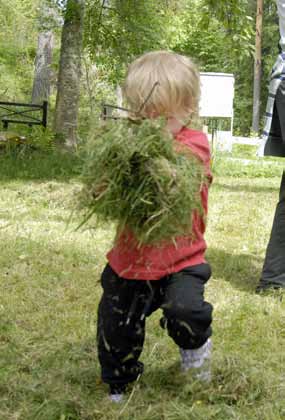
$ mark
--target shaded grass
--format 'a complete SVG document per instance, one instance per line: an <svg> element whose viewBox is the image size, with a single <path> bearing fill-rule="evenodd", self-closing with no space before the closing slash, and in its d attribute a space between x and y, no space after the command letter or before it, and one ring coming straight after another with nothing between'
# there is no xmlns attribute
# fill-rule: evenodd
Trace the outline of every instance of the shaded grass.
<svg viewBox="0 0 285 420"><path fill-rule="evenodd" d="M261 269L278 195L280 168L270 169L275 177L227 176L233 163L237 174L239 163L230 161L226 171L218 170L210 195L210 213L207 236L209 246L208 257L213 269L213 276L207 287L207 297L215 306L214 327L213 384L202 386L179 373L177 348L158 325L160 316L159 311L147 320L147 335L142 359L146 367L144 374L129 392L129 401L118 407L110 406L107 396L107 387L101 383L96 346L96 311L101 292L99 281L100 273L105 263L105 254L111 245L113 233L112 226L95 231L75 231L76 223L68 224L73 195L79 186L71 164L58 178L55 169L65 164L48 156L45 163L30 162L26 175L16 168L16 163L1 156L1 163L0 254L0 418L4 420L33 420L154 419L251 419L279 420L285 417L284 389L285 385L284 365L285 325L283 292L268 293L260 296L254 293Z"/></svg>
<svg viewBox="0 0 285 420"><path fill-rule="evenodd" d="M0 149L0 182L2 183L11 180L19 180L23 181L34 180L59 180L66 181L77 176L80 171L80 160L78 156L61 150L48 151L38 150L29 150L25 149L25 146L20 146L13 149L7 154L4 149Z"/></svg>

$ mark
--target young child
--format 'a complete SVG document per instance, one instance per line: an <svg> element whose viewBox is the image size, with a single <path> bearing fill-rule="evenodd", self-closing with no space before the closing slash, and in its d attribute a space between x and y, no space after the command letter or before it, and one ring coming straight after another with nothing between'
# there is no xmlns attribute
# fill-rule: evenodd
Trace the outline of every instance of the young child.
<svg viewBox="0 0 285 420"><path fill-rule="evenodd" d="M103 292L98 311L98 329L97 334L99 359L102 370L102 379L110 386L110 397L112 401L121 401L127 385L135 380L143 371L143 365L139 360L143 347L145 332L145 318L160 307L164 313L160 323L180 349L182 371L192 370L196 379L210 381L210 370L212 305L204 300L204 287L211 274L211 269L205 258L206 244L204 238L205 226L204 217L195 212L193 216L193 235L189 237L179 237L173 242L160 244L156 246L148 245L139 246L132 232L126 231L120 235L111 251L107 255L108 263L103 272L101 280ZM209 144L206 136L201 132L187 128L184 124L198 108L200 89L198 71L190 59L181 55L165 51L145 53L130 65L124 88L124 93L132 110L140 110L138 117L154 118L158 116L165 116L167 128L173 135L175 142L189 147L202 163L209 181L201 186L201 200L206 215L207 211L208 185L211 181Z"/></svg>

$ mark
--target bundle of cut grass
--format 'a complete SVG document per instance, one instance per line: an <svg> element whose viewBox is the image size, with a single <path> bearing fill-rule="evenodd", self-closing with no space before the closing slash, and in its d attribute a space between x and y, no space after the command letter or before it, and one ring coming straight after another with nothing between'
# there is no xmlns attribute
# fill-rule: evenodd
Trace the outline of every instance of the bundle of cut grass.
<svg viewBox="0 0 285 420"><path fill-rule="evenodd" d="M192 231L192 214L194 210L202 211L199 191L204 178L202 165L189 151L182 148L178 151L174 140L162 127L163 122L158 120L146 120L138 124L127 121L111 121L105 122L93 130L86 147L84 160L82 180L84 185L80 195L80 203L87 209L82 224L89 220L92 216L96 216L96 222L115 222L120 231L126 228L131 229L140 244L151 244L173 239L177 236L189 235Z"/></svg>

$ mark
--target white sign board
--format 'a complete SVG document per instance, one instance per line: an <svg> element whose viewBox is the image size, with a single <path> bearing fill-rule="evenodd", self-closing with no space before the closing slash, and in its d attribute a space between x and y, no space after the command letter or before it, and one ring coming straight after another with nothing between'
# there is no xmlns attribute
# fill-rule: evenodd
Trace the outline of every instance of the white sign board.
<svg viewBox="0 0 285 420"><path fill-rule="evenodd" d="M234 78L233 74L221 73L204 73L200 73L201 85L201 89L200 110L199 112L201 117L226 117L233 118L233 111L234 89Z"/></svg>

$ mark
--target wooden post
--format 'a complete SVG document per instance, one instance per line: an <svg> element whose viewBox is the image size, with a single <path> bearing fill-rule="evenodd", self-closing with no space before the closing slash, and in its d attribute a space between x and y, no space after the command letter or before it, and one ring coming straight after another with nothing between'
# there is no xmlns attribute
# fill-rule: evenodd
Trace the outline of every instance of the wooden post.
<svg viewBox="0 0 285 420"><path fill-rule="evenodd" d="M253 99L253 106L252 127L252 131L256 133L259 131L260 111L260 101L261 79L261 61L262 57L261 52L262 28L263 10L263 0L257 0L256 28L255 56L254 69L254 76Z"/></svg>
<svg viewBox="0 0 285 420"><path fill-rule="evenodd" d="M47 117L48 103L47 101L43 101L43 113L42 124L46 129L47 125Z"/></svg>

